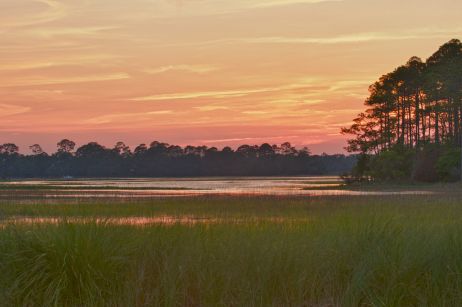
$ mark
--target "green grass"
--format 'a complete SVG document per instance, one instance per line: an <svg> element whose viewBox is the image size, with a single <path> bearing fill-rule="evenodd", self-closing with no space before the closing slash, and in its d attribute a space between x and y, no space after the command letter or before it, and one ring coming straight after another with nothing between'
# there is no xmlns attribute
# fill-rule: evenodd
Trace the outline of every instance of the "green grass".
<svg viewBox="0 0 462 307"><path fill-rule="evenodd" d="M7 201L0 203L0 216L5 220L14 217L84 217L88 218L173 215L177 216L220 217L221 223L186 225L117 226L109 223L73 223L17 225L4 223L0 230L0 302L6 306L459 306L462 302L462 202L458 194L435 195L358 197L349 196L308 198L294 197L204 197L162 199L138 201L114 200L90 200L65 202L61 200ZM267 218L279 218L276 223Z"/></svg>

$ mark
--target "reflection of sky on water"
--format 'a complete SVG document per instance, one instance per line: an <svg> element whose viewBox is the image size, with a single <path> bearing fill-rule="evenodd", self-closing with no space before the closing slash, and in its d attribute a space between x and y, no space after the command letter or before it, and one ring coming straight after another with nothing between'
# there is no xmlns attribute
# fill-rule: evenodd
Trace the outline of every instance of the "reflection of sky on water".
<svg viewBox="0 0 462 307"><path fill-rule="evenodd" d="M194 178L130 179L90 180L38 180L18 181L7 183L14 187L19 185L50 186L54 189L20 191L26 197L50 197L81 198L128 197L139 198L160 197L214 195L238 195L297 196L334 196L351 195L355 196L368 195L408 195L427 194L431 192L421 191L400 191L396 192L368 191L353 191L341 189L342 181L337 177L263 177L259 178L238 177L234 178ZM5 190L0 195L10 195L11 191ZM105 188L100 190L97 188Z"/></svg>

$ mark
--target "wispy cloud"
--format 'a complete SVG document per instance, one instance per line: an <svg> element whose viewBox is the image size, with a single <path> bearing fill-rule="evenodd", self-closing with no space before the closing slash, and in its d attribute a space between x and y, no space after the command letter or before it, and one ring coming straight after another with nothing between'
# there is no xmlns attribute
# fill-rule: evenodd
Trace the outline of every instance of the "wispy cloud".
<svg viewBox="0 0 462 307"><path fill-rule="evenodd" d="M252 111L245 111L241 112L242 114L251 115L261 115L268 114L268 112L267 111L263 111L256 110Z"/></svg>
<svg viewBox="0 0 462 307"><path fill-rule="evenodd" d="M227 14L240 12L248 10L252 10L266 8L292 5L299 4L317 4L329 2L343 2L343 0L231 0L204 0L200 1L194 0L175 0L174 3L177 9L180 9L183 14L190 15L204 15Z"/></svg>
<svg viewBox="0 0 462 307"><path fill-rule="evenodd" d="M180 100L202 98L209 98L216 99L231 98L242 97L254 94L272 92L282 91L286 90L299 89L308 87L314 79L306 79L296 83L286 85L270 87L243 89L230 90L216 91L192 92L182 93L175 93L159 94L147 96L133 98L130 100L137 101L157 101L176 100Z"/></svg>
<svg viewBox="0 0 462 307"><path fill-rule="evenodd" d="M281 139L286 140L299 137L298 135L288 135L284 136L272 136L252 137L234 138L218 139L214 139L202 140L199 142L207 144L212 143L231 143L235 142L256 141L262 141L273 140L277 140Z"/></svg>
<svg viewBox="0 0 462 307"><path fill-rule="evenodd" d="M17 79L6 82L0 84L0 88L9 87L36 86L39 85L47 85L70 84L76 83L97 82L129 79L130 75L123 73L114 73L112 74L97 75L93 75L70 77L57 78L49 77L34 77Z"/></svg>
<svg viewBox="0 0 462 307"><path fill-rule="evenodd" d="M411 31L390 33L384 32L373 32L353 33L345 35L340 35L328 37L264 37L243 39L244 42L253 43L284 44L334 44L357 43L377 41L388 41L405 40L439 38L446 38L452 35L460 35L461 29L434 29L425 28L421 29L416 29Z"/></svg>
<svg viewBox="0 0 462 307"><path fill-rule="evenodd" d="M291 97L295 95L291 95L291 96L287 98L275 99L269 101L269 103L277 105L286 106L291 106L295 105L299 106L301 105L305 106L310 105L316 105L321 104L326 102L326 100L324 99L307 99L302 96L304 95L297 95L297 97Z"/></svg>
<svg viewBox="0 0 462 307"><path fill-rule="evenodd" d="M202 106L198 106L193 108L196 109L200 111L206 112L210 111L225 110L229 110L229 107L225 106L213 105L206 105Z"/></svg>
<svg viewBox="0 0 462 307"><path fill-rule="evenodd" d="M60 36L72 37L75 36L93 37L97 36L106 35L106 32L119 29L118 26L95 26L91 27L62 27L56 28L52 27L46 28L42 27L37 29L33 29L26 32L34 35L47 38L54 38Z"/></svg>
<svg viewBox="0 0 462 307"><path fill-rule="evenodd" d="M254 7L264 7L277 6L281 6L295 4L315 4L327 2L343 2L343 0L272 0L274 1L268 0L262 0L258 1L255 1L259 3L254 4Z"/></svg>
<svg viewBox="0 0 462 307"><path fill-rule="evenodd" d="M56 59L52 59L39 61L32 59L23 62L15 63L5 63L0 65L0 72L5 71L15 71L32 70L45 69L66 66L76 66L91 65L93 66L100 65L103 63L112 63L116 60L122 59L120 58L122 57L108 54L90 54L92 55L67 56L65 55L60 58Z"/></svg>
<svg viewBox="0 0 462 307"><path fill-rule="evenodd" d="M336 92L342 90L346 90L350 91L353 89L362 89L367 90L368 86L371 84L371 80L375 80L373 79L375 78L371 77L370 78L362 80L346 80L334 82L332 86L330 86L328 90L334 92Z"/></svg>
<svg viewBox="0 0 462 307"><path fill-rule="evenodd" d="M32 0L32 2L38 3L44 6L41 10L33 12L27 12L29 11L22 12L20 3L18 4L19 1L11 0L5 0L7 3L10 2L12 7L18 10L13 12L24 18L13 18L7 15L8 11L3 14L2 15L0 11L0 16L2 20L0 24L3 28L10 28L23 27L46 23L58 20L64 18L67 14L67 8L62 1L48 0ZM23 8L25 8L27 4L23 4Z"/></svg>
<svg viewBox="0 0 462 307"><path fill-rule="evenodd" d="M0 104L0 117L10 116L13 115L25 113L30 111L32 109L29 107L15 105L5 104Z"/></svg>
<svg viewBox="0 0 462 307"><path fill-rule="evenodd" d="M134 98L130 100L137 101L153 101L176 100L180 100L202 98L213 98L217 99L224 98L228 98L241 97L256 93L266 92L269 89L244 89L242 90L216 91L193 92L183 93L175 93L154 95Z"/></svg>
<svg viewBox="0 0 462 307"><path fill-rule="evenodd" d="M120 113L108 114L95 117L86 120L83 122L90 124L106 124L116 122L122 122L138 120L142 120L151 119L153 115L163 115L175 113L171 110L159 110L157 111L144 112L128 113Z"/></svg>
<svg viewBox="0 0 462 307"><path fill-rule="evenodd" d="M406 40L429 39L446 39L460 35L462 28L452 29L422 28L412 30L403 32L362 32L338 35L330 36L321 36L317 37L313 36L275 36L253 37L238 37L204 41L199 41L188 43L172 44L177 46L196 45L205 46L224 45L240 43L249 44L301 44L324 45L363 43L383 41L397 41Z"/></svg>
<svg viewBox="0 0 462 307"><path fill-rule="evenodd" d="M210 65L168 65L150 69L146 69L143 71L149 74L159 74L167 72L176 71L180 71L192 73L203 74L215 71L219 69L218 67Z"/></svg>

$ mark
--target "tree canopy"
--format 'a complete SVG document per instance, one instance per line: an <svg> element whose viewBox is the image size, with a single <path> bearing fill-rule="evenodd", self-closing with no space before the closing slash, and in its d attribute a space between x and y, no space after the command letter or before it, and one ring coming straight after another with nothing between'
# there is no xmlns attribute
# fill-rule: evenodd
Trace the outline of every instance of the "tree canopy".
<svg viewBox="0 0 462 307"><path fill-rule="evenodd" d="M342 129L342 133L352 136L346 149L350 152L360 153L362 161L356 169L356 175L360 176L385 177L389 179L411 177L415 179L434 180L441 179L441 173L455 172L455 168L459 167L460 159L452 157L453 163L445 166L446 170L438 170L438 160L450 152L453 156L458 155L457 149L461 147L462 93L462 42L454 38L442 46L424 62L418 57L411 57L407 63L384 75L369 87L370 95L365 102L366 110L355 118L351 126ZM389 164L387 170L377 171L381 163ZM395 175L386 173L394 171ZM427 172L435 172L430 176Z"/></svg>
<svg viewBox="0 0 462 307"><path fill-rule="evenodd" d="M151 142L149 146L142 144L138 145L133 151L123 142L117 142L112 148L108 148L95 142L91 142L76 148L75 142L65 139L58 143L56 152L52 154L45 153L39 144L35 144L29 147L31 155L20 154L19 147L11 143L0 145L0 177L4 178L51 177L170 177L197 176L254 176L339 174L350 171L356 160L355 156L335 155L311 155L307 148L297 149L287 142L281 145L271 145L267 143L260 145L243 145L234 150L230 147L226 147L220 150L215 147L199 146L179 146L157 141Z"/></svg>

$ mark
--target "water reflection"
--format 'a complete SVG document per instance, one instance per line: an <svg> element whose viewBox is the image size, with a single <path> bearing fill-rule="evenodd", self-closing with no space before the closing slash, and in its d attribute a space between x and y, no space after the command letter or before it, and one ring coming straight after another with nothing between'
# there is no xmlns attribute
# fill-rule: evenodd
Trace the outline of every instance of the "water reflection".
<svg viewBox="0 0 462 307"><path fill-rule="evenodd" d="M186 225L209 224L230 223L234 224L245 223L251 221L278 223L286 223L288 218L280 217L259 217L254 219L242 218L238 218L236 217L232 219L221 218L201 217L185 215L186 216L176 216L162 215L164 216L142 217L109 217L97 218L93 217L89 218L85 217L17 217L11 217L4 220L0 220L0 228L4 228L10 226L33 225L49 225L70 224L92 224L114 226L134 226L141 227L153 225ZM297 219L291 218L290 222L308 222L308 218L303 218Z"/></svg>
<svg viewBox="0 0 462 307"><path fill-rule="evenodd" d="M163 179L121 179L99 180L36 180L18 181L3 183L3 188L0 192L0 197L11 197L20 194L25 197L66 198L102 198L106 197L135 198L191 196L209 195L276 196L336 196L351 195L355 196L368 195L404 195L431 194L431 192L423 191L354 191L343 188L341 178L329 176L321 177L275 177L255 178L251 177L223 178L189 178L173 179L169 178Z"/></svg>
<svg viewBox="0 0 462 307"><path fill-rule="evenodd" d="M158 216L154 217L131 217L109 218L95 218L73 217L64 218L62 217L12 217L3 221L0 225L4 226L13 225L49 224L55 225L63 223L72 224L90 224L109 225L120 226L124 225L133 226L147 226L157 224L165 225L188 224L192 225L202 223L219 223L221 219L204 218L200 218L192 216Z"/></svg>

